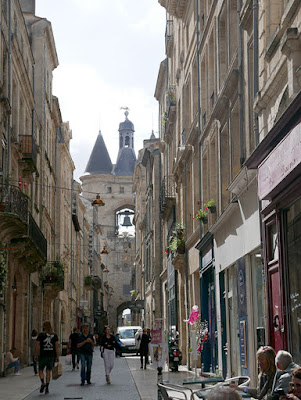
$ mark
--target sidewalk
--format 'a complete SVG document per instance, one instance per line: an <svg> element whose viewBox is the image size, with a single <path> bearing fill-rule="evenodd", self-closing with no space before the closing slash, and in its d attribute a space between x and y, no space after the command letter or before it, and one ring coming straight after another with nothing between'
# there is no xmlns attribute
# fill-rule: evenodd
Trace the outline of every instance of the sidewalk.
<svg viewBox="0 0 301 400"><path fill-rule="evenodd" d="M127 357L127 362L141 399L142 400L156 400L158 392L157 385L157 370L150 363L146 370L140 368L140 359L137 357ZM184 379L191 378L194 376L194 372L188 371L186 366L180 366L178 372L169 372L166 364L163 371L163 381L167 382L181 385Z"/></svg>
<svg viewBox="0 0 301 400"><path fill-rule="evenodd" d="M98 351L93 358L92 377L93 384L90 386L79 387L80 380L79 371L71 371L71 365L65 365L65 357L59 357L63 367L63 376L56 381L52 381L50 385L50 393L48 397L55 399L63 399L66 394L68 396L74 393L79 394L81 393L85 395L84 399L99 399L99 393L101 390L103 400L107 399L125 399L125 392L130 395L131 400L138 399L138 393L141 400L157 400L157 370L150 364L146 370L140 368L140 359L136 356L115 359L115 364L112 374L112 385L106 385L104 376L103 361L100 356ZM20 370L22 376L15 376L11 374L5 377L0 378L0 400L19 400L35 398L42 396L37 390L40 386L40 380L38 376L35 376L32 367L27 367ZM186 370L186 368L181 366L179 372L168 372L167 366L163 372L163 380L173 383L181 384L183 379L194 376L192 372Z"/></svg>

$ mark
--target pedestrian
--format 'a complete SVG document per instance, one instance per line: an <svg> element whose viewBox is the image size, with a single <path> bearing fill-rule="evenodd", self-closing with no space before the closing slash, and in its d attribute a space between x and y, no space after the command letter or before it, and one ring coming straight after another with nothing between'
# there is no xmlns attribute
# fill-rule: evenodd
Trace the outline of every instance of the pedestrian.
<svg viewBox="0 0 301 400"><path fill-rule="evenodd" d="M31 338L31 355L33 362L33 364L34 374L37 375L37 361L35 361L34 353L34 349L36 344L36 340L38 336L38 334L37 330L33 329L32 331Z"/></svg>
<svg viewBox="0 0 301 400"><path fill-rule="evenodd" d="M109 326L105 326L104 333L100 341L100 346L101 346L100 350L102 354L102 356L104 360L104 364L107 384L111 384L110 378L110 374L113 368L114 364L114 350L117 348L121 349L114 335L111 334L111 330Z"/></svg>
<svg viewBox="0 0 301 400"><path fill-rule="evenodd" d="M139 355L140 350L140 346L142 334L143 332L142 328L139 328L135 334L135 339L136 351L136 355Z"/></svg>
<svg viewBox="0 0 301 400"><path fill-rule="evenodd" d="M290 387L291 377L294 370L300 366L294 363L292 359L292 355L288 352L283 350L279 350L277 354L275 360L276 365L277 369L274 380L271 395L267 398L270 400L279 400L280 396L288 393Z"/></svg>
<svg viewBox="0 0 301 400"><path fill-rule="evenodd" d="M95 339L90 332L90 327L89 323L83 323L83 332L79 336L77 346L79 350L79 356L81 363L81 386L85 385L85 381L87 381L87 384L91 384L91 373L93 353L93 349L95 345Z"/></svg>
<svg viewBox="0 0 301 400"><path fill-rule="evenodd" d="M73 328L73 332L69 337L69 348L72 358L72 371L74 371L76 366L78 370L79 368L79 358L77 345L78 341L79 335L78 331L76 327Z"/></svg>
<svg viewBox="0 0 301 400"><path fill-rule="evenodd" d="M237 392L235 390L228 387L223 386L219 386L211 390L209 395L208 396L208 400L240 400L241 398Z"/></svg>
<svg viewBox="0 0 301 400"><path fill-rule="evenodd" d="M258 378L258 386L256 389L245 387L240 387L236 385L231 384L230 387L240 391L250 394L253 398L261 400L267 400L269 395L271 394L274 378L276 370L275 361L275 351L272 347L268 346L263 346L258 349L257 354L257 359L260 371Z"/></svg>
<svg viewBox="0 0 301 400"><path fill-rule="evenodd" d="M143 332L141 337L140 346L140 352L141 370L143 367L143 357L145 358L144 367L145 370L146 368L146 366L148 357L149 345L150 339L148 335L147 336L147 331L145 327L143 330Z"/></svg>
<svg viewBox="0 0 301 400"><path fill-rule="evenodd" d="M14 354L16 350L17 349L13 346L6 354L7 369L13 368L14 366L14 375L17 376L21 375L21 373L19 371L19 367L20 365L18 357L14 357Z"/></svg>
<svg viewBox="0 0 301 400"><path fill-rule="evenodd" d="M149 338L149 342L151 342L151 329L149 328L147 328L147 332L146 332ZM146 358L146 364L149 364L149 358L150 354L148 350L147 360Z"/></svg>
<svg viewBox="0 0 301 400"><path fill-rule="evenodd" d="M289 393L285 396L280 398L281 400L284 399L288 399L297 400L301 399L301 368L299 367L295 369L292 374Z"/></svg>
<svg viewBox="0 0 301 400"><path fill-rule="evenodd" d="M117 342L119 346L118 349L116 346L115 353L116 358L122 356L122 351L121 349L122 345L122 341L120 339L120 334L118 333L116 333L115 337Z"/></svg>
<svg viewBox="0 0 301 400"><path fill-rule="evenodd" d="M53 332L52 327L49 320L44 321L42 326L43 332L39 333L39 334L36 340L36 344L34 350L34 355L35 361L39 361L39 374L41 382L40 393L43 393L45 388L45 393L49 393L49 385L51 377L51 372L55 362L59 362L59 355L58 338L57 334ZM44 370L46 366L46 385L44 379Z"/></svg>

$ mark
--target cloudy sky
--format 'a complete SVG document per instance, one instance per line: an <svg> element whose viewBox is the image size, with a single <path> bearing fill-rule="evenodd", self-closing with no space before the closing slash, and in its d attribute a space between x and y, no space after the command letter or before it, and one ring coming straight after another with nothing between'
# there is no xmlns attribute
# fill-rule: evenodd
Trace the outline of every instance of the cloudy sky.
<svg viewBox="0 0 301 400"><path fill-rule="evenodd" d="M143 147L143 139L149 138L152 129L158 132L158 102L153 98L160 63L165 57L164 49L165 41L165 11L156 0L36 0L36 15L47 18L52 24L59 62L59 66L54 72L53 92L59 99L63 120L69 121L73 134L71 152L76 167L75 176L77 180L83 174L99 130L101 130L113 163L115 163L118 151L118 124L124 120L124 111L119 108L125 106L130 108L129 118L135 125L135 152Z"/></svg>

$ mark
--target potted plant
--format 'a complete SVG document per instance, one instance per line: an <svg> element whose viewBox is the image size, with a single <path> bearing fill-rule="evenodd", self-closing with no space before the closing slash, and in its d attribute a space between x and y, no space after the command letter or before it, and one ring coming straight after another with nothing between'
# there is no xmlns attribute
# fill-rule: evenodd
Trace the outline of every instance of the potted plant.
<svg viewBox="0 0 301 400"><path fill-rule="evenodd" d="M211 213L216 213L216 205L214 200L212 199L208 201L204 206L209 209Z"/></svg>
<svg viewBox="0 0 301 400"><path fill-rule="evenodd" d="M174 257L178 254L184 254L185 252L185 246L184 225L181 223L177 223L174 230L172 231L172 235L170 236L169 241L168 247L169 249L172 253Z"/></svg>
<svg viewBox="0 0 301 400"><path fill-rule="evenodd" d="M207 224L208 222L208 216L207 207L203 210L204 209L200 209L195 213L195 217L192 219L195 219L203 222L203 224Z"/></svg>

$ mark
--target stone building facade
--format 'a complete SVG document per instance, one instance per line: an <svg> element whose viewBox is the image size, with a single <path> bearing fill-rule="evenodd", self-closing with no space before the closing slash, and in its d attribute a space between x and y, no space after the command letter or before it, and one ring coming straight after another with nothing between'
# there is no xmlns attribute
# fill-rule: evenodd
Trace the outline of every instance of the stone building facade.
<svg viewBox="0 0 301 400"><path fill-rule="evenodd" d="M106 295L103 301L103 310L106 314L107 322L115 330L118 325L122 325L122 312L129 307L134 311L136 306L132 302L131 290L133 286L134 276L133 266L135 254L135 232L133 227L123 227L125 215L132 221L135 210L133 196L133 173L136 160L134 149L134 125L128 118L128 111L125 111L125 121L119 124L119 151L116 164L112 165L101 131L99 133L86 168L86 174L80 178L82 182L83 197L89 200L93 199L94 193L99 193L101 200L106 204L99 209L98 223L101 237L101 247L100 252L102 263L104 267L103 290Z"/></svg>
<svg viewBox="0 0 301 400"><path fill-rule="evenodd" d="M0 51L1 55L1 100L0 104L1 120L0 191L0 330L0 374L5 374L5 354L14 345L22 365L28 365L31 359L30 340L32 329L40 330L44 319L50 319L61 341L68 340L72 327L81 325L84 309L80 302L90 295L85 293L81 272L87 268L87 259L84 248L90 228L85 218L86 208L79 197L80 185L73 181L74 165L70 155L70 141L73 136L68 124L63 122L58 99L52 94L52 72L59 65L50 21L35 15L35 1L2 1L0 5L1 23Z"/></svg>
<svg viewBox="0 0 301 400"><path fill-rule="evenodd" d="M136 244L135 268L136 272L135 287L135 300L143 303L144 309L144 313L137 314L140 318L136 321L136 324L153 329L157 320L162 318L162 314L161 305L163 300L161 296L160 281L160 275L162 271L161 259L162 247L162 234L160 216L160 193L161 171L161 155L159 149L159 141L152 132L151 138L144 141L144 146L139 152L139 157L135 167L134 175L135 208Z"/></svg>
<svg viewBox="0 0 301 400"><path fill-rule="evenodd" d="M160 65L155 93L160 109L160 148L162 152L161 210L164 247L168 246L176 222L185 225L185 254L161 254L163 261L161 289L164 297L172 302L163 304L166 330L177 329L180 334L180 345L184 355L184 362L190 364L191 328L183 320L187 318L193 305L199 305L201 319L207 326L208 334L202 348L199 364L205 372L221 370L224 376L249 375L255 382L257 373L255 354L261 344L271 344L278 348L289 348L290 339L296 336L288 316L282 324L282 317L275 313L281 303L284 315L291 294L287 288L279 297L279 289L285 280L285 262L279 263L280 275L269 273L267 251L262 247L261 210L265 205L258 200L257 168L268 154L265 146L270 132L270 152L274 144L273 127L291 104L290 128L296 127L300 87L299 71L300 37L300 4L294 1L264 2L222 0L218 1L158 0L167 12L166 36L166 58ZM273 333L275 317L277 321L277 332L288 331L285 338ZM278 141L288 133L288 129L279 134ZM269 218L267 209L262 218ZM298 220L295 208L293 219ZM211 199L215 207L209 207ZM296 169L290 177L295 177ZM267 222L266 233L270 226Z"/></svg>

